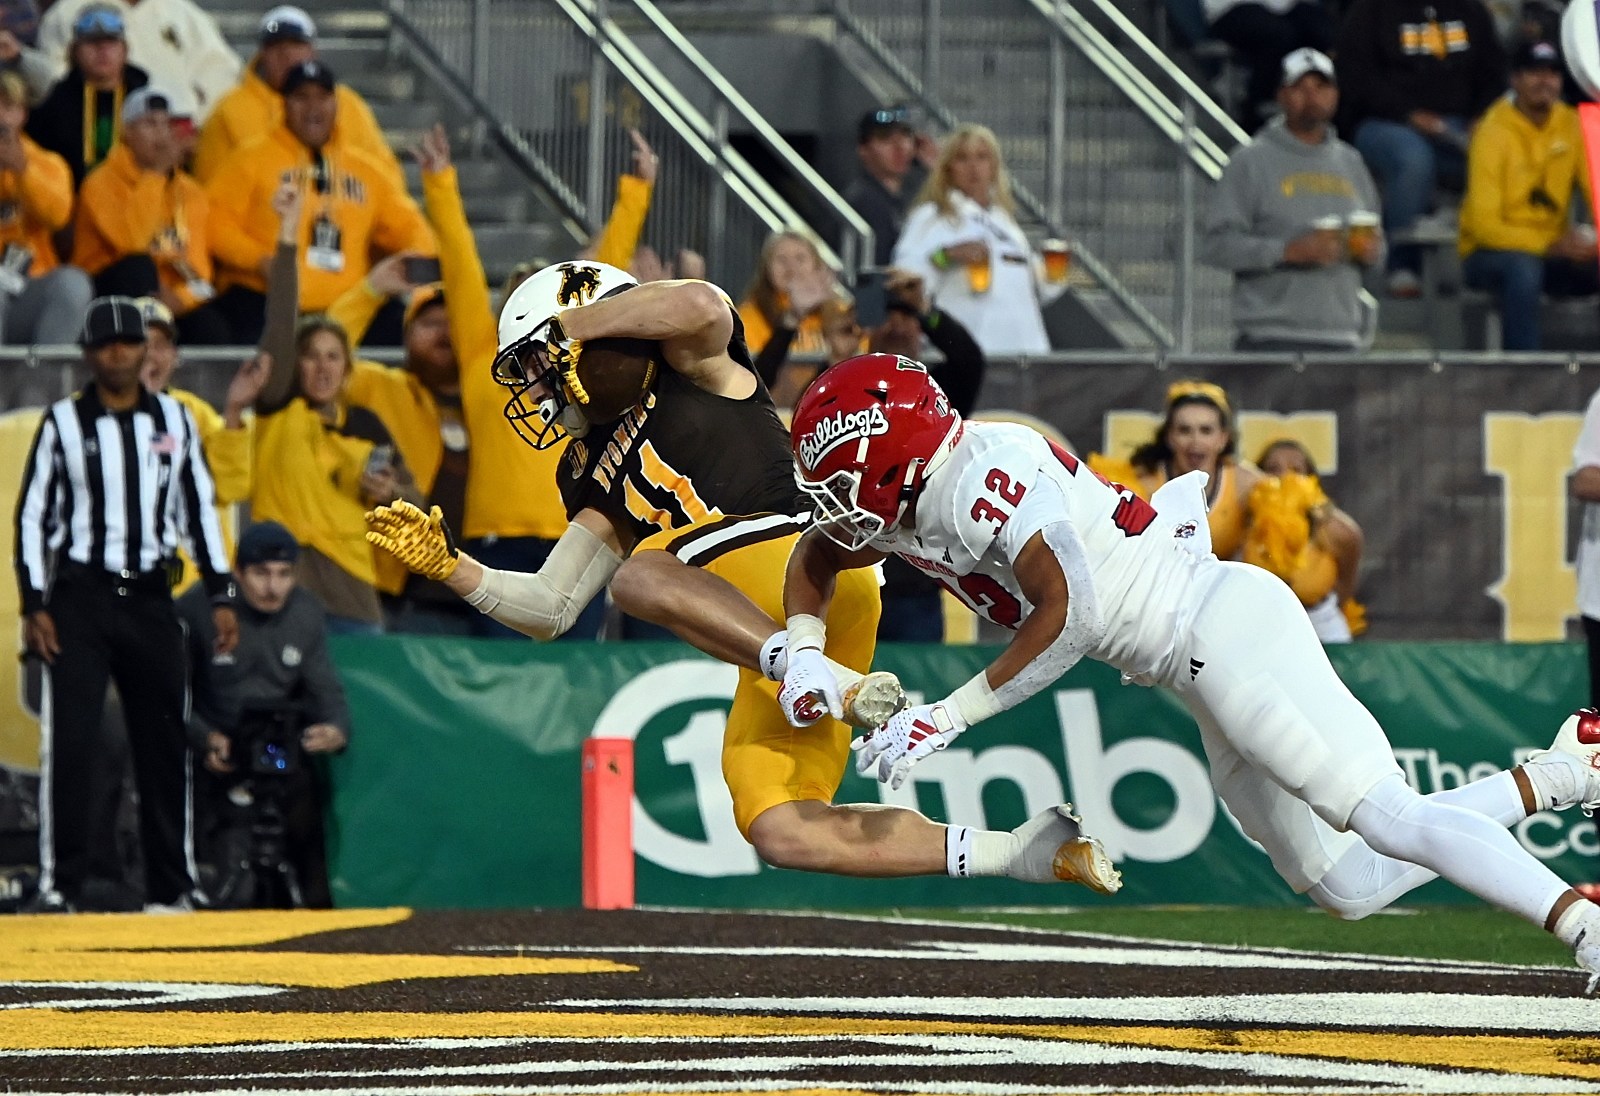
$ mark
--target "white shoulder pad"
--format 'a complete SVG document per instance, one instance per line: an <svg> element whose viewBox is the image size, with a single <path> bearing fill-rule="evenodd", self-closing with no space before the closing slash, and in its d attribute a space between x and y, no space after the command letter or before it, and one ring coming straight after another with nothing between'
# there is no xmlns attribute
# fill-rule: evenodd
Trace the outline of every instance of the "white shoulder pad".
<svg viewBox="0 0 1600 1096"><path fill-rule="evenodd" d="M981 558L1002 532L1040 476L1040 448L1021 438L993 438L987 444L972 447L967 464L960 470L949 504L948 519L965 549L976 559Z"/></svg>

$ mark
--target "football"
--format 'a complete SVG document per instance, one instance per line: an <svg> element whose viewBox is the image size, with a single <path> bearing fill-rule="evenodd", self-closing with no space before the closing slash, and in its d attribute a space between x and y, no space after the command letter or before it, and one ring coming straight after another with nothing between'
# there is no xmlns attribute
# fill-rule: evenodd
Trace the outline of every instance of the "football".
<svg viewBox="0 0 1600 1096"><path fill-rule="evenodd" d="M620 416L639 401L653 380L657 369L658 344L646 339L609 337L584 341L576 368L577 378L585 391L579 402L585 415L592 423L607 422Z"/></svg>

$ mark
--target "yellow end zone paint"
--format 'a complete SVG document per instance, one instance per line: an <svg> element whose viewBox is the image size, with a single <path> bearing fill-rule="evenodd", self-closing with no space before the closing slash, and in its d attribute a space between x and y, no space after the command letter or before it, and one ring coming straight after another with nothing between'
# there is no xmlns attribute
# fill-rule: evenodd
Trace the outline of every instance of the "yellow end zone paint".
<svg viewBox="0 0 1600 1096"><path fill-rule="evenodd" d="M497 1037L613 1038L624 1037L696 1038L946 1034L996 1035L1182 1050L1259 1053L1600 1079L1600 1043L1593 1039L1501 1036L1409 1036L1338 1031L1232 1030L1096 1025L1042 1025L752 1016L740 1017L667 1014L553 1013L461 1013L95 1012L13 1009L0 1012L0 1049L22 1049L168 1046L177 1048L247 1042Z"/></svg>
<svg viewBox="0 0 1600 1096"><path fill-rule="evenodd" d="M19 915L7 918L6 931L0 935L0 965L15 951L69 950L214 948L256 946L327 932L383 927L409 920L413 912L407 908L275 911L222 911L156 917L142 914Z"/></svg>

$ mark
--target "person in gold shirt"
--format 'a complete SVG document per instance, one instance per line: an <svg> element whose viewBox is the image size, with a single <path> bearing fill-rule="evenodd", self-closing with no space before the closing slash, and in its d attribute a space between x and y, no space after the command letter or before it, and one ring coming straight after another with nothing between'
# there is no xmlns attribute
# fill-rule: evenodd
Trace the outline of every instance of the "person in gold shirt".
<svg viewBox="0 0 1600 1096"><path fill-rule="evenodd" d="M1563 68L1560 54L1553 42L1535 42L1524 45L1514 57L1510 96L1491 105L1476 128L1468 151L1468 180L1460 215L1459 247L1466 284L1495 293L1501 316L1503 349L1515 352L1541 349L1540 296L1588 296L1600 289L1594 228L1572 223L1573 193L1590 194L1590 180L1583 135L1575 109L1560 101Z"/></svg>
<svg viewBox="0 0 1600 1096"><path fill-rule="evenodd" d="M414 152L423 170L424 203L440 244L441 285L411 288L405 367L398 369L358 362L348 397L374 409L394 435L422 490L448 518L458 505L464 545L474 556L506 570L537 571L568 524L556 483L561 449L535 450L524 444L505 421L505 394L490 370L499 347L496 320L482 264L465 214L446 134L436 126ZM388 293L405 289L401 262L384 262L375 267L363 286L349 291L329 313L359 334ZM566 637L594 640L603 621L604 604L598 601L577 618ZM515 636L519 633L486 615L472 611L472 633L487 636ZM400 616L421 628L439 622L416 619L437 614L412 610ZM451 353L448 368L435 325L443 319ZM379 553L379 579L386 578L385 553ZM462 446L460 470L455 464L457 433ZM504 490L508 481L524 485L515 491Z"/></svg>
<svg viewBox="0 0 1600 1096"><path fill-rule="evenodd" d="M73 205L73 182L70 168L62 157L41 147L23 131L28 117L28 89L22 77L15 72L0 72L0 343L11 345L60 345L74 342L93 292L88 276L79 268L59 264L51 236L70 222Z"/></svg>
<svg viewBox="0 0 1600 1096"><path fill-rule="evenodd" d="M311 17L299 7L279 5L266 12L259 23L259 50L246 66L238 84L220 99L204 123L194 155L193 174L206 184L234 150L278 128L284 117L284 101L280 91L285 74L294 66L316 58L316 27ZM384 138L371 108L355 89L343 84L336 86L337 116L329 143L333 149L359 147L385 166L397 186L404 186L402 167Z"/></svg>
<svg viewBox="0 0 1600 1096"><path fill-rule="evenodd" d="M307 214L298 241L301 312L324 312L346 290L362 282L374 258L403 250L431 256L436 250L432 232L415 203L391 178L383 166L360 148L332 148L330 141L337 114L336 77L319 61L306 61L289 70L284 79L284 125L236 150L213 176L207 188L214 219L212 246L218 267L219 305L241 341L255 341L262 328L265 311L265 272L273 253L276 225L271 214L271 195L286 175L307 193ZM402 309L397 305L380 315L366 341L370 344L398 345Z"/></svg>
<svg viewBox="0 0 1600 1096"><path fill-rule="evenodd" d="M272 260L267 332L261 348L270 365L269 378L256 402L255 473L250 501L252 519L277 521L290 530L302 547L300 577L302 585L316 593L328 611L329 630L335 634L375 634L384 630L373 551L365 539L365 507L402 499L419 502L422 497L389 431L375 413L348 400L347 388L352 357L345 329L325 316L312 315L296 323L297 271L295 241L303 237L304 191L292 183L282 183L273 196L273 210L280 218L277 247Z"/></svg>
<svg viewBox="0 0 1600 1096"><path fill-rule="evenodd" d="M1244 542L1249 516L1247 500L1262 474L1252 463L1238 459L1229 400L1221 386L1197 380L1176 381L1169 389L1165 417L1152 440L1134 451L1131 459L1118 459L1092 453L1088 462L1092 469L1111 481L1125 485L1147 501L1163 483L1196 469L1208 473L1207 504L1214 553L1221 559L1235 558Z"/></svg>
<svg viewBox="0 0 1600 1096"><path fill-rule="evenodd" d="M1352 517L1334 505L1322 489L1315 463L1305 446L1291 438L1278 438L1264 447L1256 463L1264 475L1250 493L1250 526L1241 559L1274 572L1288 584L1304 607L1322 643L1347 643L1367 630L1365 609L1355 597L1364 542L1363 532Z"/></svg>
<svg viewBox="0 0 1600 1096"><path fill-rule="evenodd" d="M82 183L72 261L93 276L98 295L157 296L176 316L183 342L202 345L226 345L236 341L228 323L211 303L215 296L209 240L209 201L197 181L176 166L178 153L170 120L169 101L163 91L148 86L131 93L124 103L119 143Z"/></svg>

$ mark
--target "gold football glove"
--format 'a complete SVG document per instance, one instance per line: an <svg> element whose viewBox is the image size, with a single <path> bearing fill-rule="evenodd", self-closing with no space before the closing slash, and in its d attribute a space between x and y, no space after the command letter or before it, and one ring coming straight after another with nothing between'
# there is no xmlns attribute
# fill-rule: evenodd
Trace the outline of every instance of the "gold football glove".
<svg viewBox="0 0 1600 1096"><path fill-rule="evenodd" d="M459 552L437 504L427 513L413 504L402 499L388 505L380 505L365 515L368 528L366 539L372 544L389 552L413 572L434 580L445 581L459 565Z"/></svg>

